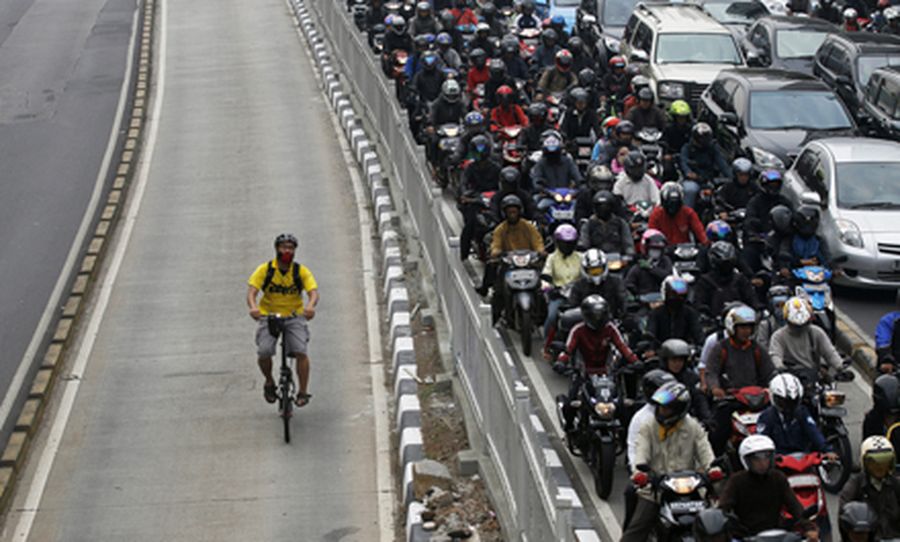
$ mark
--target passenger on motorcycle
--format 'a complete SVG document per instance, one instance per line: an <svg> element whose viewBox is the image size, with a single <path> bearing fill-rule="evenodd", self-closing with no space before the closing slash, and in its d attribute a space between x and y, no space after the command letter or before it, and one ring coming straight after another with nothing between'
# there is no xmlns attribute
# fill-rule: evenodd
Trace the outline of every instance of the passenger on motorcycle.
<svg viewBox="0 0 900 542"><path fill-rule="evenodd" d="M674 338L680 339L692 344L698 345L702 343L704 338L699 319L699 314L694 307L687 303L688 285L684 279L676 276L669 276L664 279L660 289L662 296L662 305L651 310L647 323L647 333L655 338L659 343Z"/></svg>
<svg viewBox="0 0 900 542"><path fill-rule="evenodd" d="M510 86L504 85L497 90L496 97L497 105L491 110L490 117L492 130L498 130L505 128L516 126L526 126L528 123L528 119L521 106L515 103L515 98L513 89Z"/></svg>
<svg viewBox="0 0 900 542"><path fill-rule="evenodd" d="M546 104L539 102L534 102L529 104L526 111L528 119L528 126L520 132L518 144L529 153L536 151L541 150L546 131L553 128L547 121L547 108Z"/></svg>
<svg viewBox="0 0 900 542"><path fill-rule="evenodd" d="M635 296L659 292L663 280L672 273L673 262L665 252L667 244L666 236L658 230L649 228L642 235L640 247L640 253L637 257L636 264L630 267L625 277L626 289Z"/></svg>
<svg viewBox="0 0 900 542"><path fill-rule="evenodd" d="M593 165L588 168L587 175L587 189L579 191L578 195L576 199L575 220L576 224L582 224L596 211L594 199L599 192L606 191L610 193L615 180L614 176L608 167L601 165ZM620 199L614 197L612 209L614 214L618 216L624 215Z"/></svg>
<svg viewBox="0 0 900 542"><path fill-rule="evenodd" d="M758 343L767 351L769 351L771 336L785 325L783 306L791 296L791 292L790 288L784 285L774 285L769 288L767 292L767 313L758 325L755 338Z"/></svg>
<svg viewBox="0 0 900 542"><path fill-rule="evenodd" d="M733 301L739 301L751 307L757 307L757 302L754 290L749 279L737 271L737 255L735 247L730 243L723 241L718 241L711 245L707 254L710 267L709 271L701 275L695 285L695 304L702 313L709 314L719 314L727 303Z"/></svg>
<svg viewBox="0 0 900 542"><path fill-rule="evenodd" d="M878 363L877 369L883 373L892 373L897 365L897 360L900 359L900 289L898 289L896 295L896 303L897 309L888 313L881 317L877 325L874 336Z"/></svg>
<svg viewBox="0 0 900 542"><path fill-rule="evenodd" d="M691 403L690 414L707 427L712 417L707 397L699 388L699 377L689 366L691 351L690 345L682 339L670 338L662 343L658 353L662 369L673 375L676 380L684 385L689 391L691 395Z"/></svg>
<svg viewBox="0 0 900 542"><path fill-rule="evenodd" d="M583 178L574 160L562 148L562 143L558 134L554 132L547 135L543 140L541 157L531 169L531 178L537 189L572 188L582 184Z"/></svg>
<svg viewBox="0 0 900 542"><path fill-rule="evenodd" d="M440 29L440 23L434 15L433 9L430 3L426 1L422 1L416 4L416 15L410 22L409 28L411 36L418 36L424 34L431 34L435 35L439 33Z"/></svg>
<svg viewBox="0 0 900 542"><path fill-rule="evenodd" d="M684 145L688 143L691 137L692 129L692 112L689 104L683 100L675 100L669 107L670 120L663 131L662 142L666 151L663 158L665 171L664 176L665 180L677 180L680 152Z"/></svg>
<svg viewBox="0 0 900 542"><path fill-rule="evenodd" d="M672 245L694 242L705 246L708 242L703 225L695 211L690 207L685 205L685 194L682 186L675 182L670 181L664 184L660 192L660 204L651 212L647 227L656 229L662 232Z"/></svg>
<svg viewBox="0 0 900 542"><path fill-rule="evenodd" d="M535 49L530 61L534 69L541 71L554 65L556 55L562 50L557 32L553 29L547 28L541 32L541 42Z"/></svg>
<svg viewBox="0 0 900 542"><path fill-rule="evenodd" d="M728 211L746 208L751 198L757 192L757 186L750 180L753 172L753 165L747 158L739 157L733 161L731 167L733 175L732 181L723 185L717 189L715 197L715 210L721 220L725 220L728 216Z"/></svg>
<svg viewBox="0 0 900 542"><path fill-rule="evenodd" d="M464 223L460 236L460 257L464 262L469 256L477 222L477 217L481 207L481 193L498 190L501 166L498 162L491 157L492 150L489 139L483 135L478 135L471 140L471 152L473 160L462 172L461 184L462 190L459 201L459 208L463 216Z"/></svg>
<svg viewBox="0 0 900 542"><path fill-rule="evenodd" d="M742 441L739 448L740 460L745 470L734 473L728 479L720 497L718 507L724 511L736 515L739 524L735 527L735 534L742 539L770 529L783 528L782 511L786 510L793 518L803 518L803 508L793 491L784 473L774 468L775 445L769 437L762 435L750 435ZM813 523L805 519L797 521L807 540L814 541L818 540L818 531Z"/></svg>
<svg viewBox="0 0 900 542"><path fill-rule="evenodd" d="M579 75L579 81L582 70L587 69L591 69L595 63L586 49L584 42L580 36L570 36L566 42L565 48L571 52L573 57L573 64L572 68L575 73Z"/></svg>
<svg viewBox="0 0 900 542"><path fill-rule="evenodd" d="M570 90L576 86L578 82L577 75L571 70L572 62L572 58L571 54L568 50L562 49L555 54L555 61L551 66L544 68L536 85L539 98L543 96L562 93Z"/></svg>
<svg viewBox="0 0 900 542"><path fill-rule="evenodd" d="M635 468L648 469L651 473L660 474L688 470L704 472L710 469L714 456L706 437L706 431L698 421L688 414L691 403L690 393L683 384L675 381L662 385L652 396L651 401L654 405L654 419L644 423L638 430L634 459ZM622 542L645 542L658 521L659 508L653 491L648 485L648 473L638 469L630 478L638 488L639 499L632 519L622 536Z"/></svg>
<svg viewBox="0 0 900 542"><path fill-rule="evenodd" d="M616 196L607 190L600 190L593 196L593 214L581 225L578 245L581 250L586 250L590 248L598 248L604 252L617 253L628 256L633 256L635 251L631 229L628 223L623 219L615 214L617 203Z"/></svg>
<svg viewBox="0 0 900 542"><path fill-rule="evenodd" d="M713 137L712 129L707 123L699 122L693 126L690 140L680 150L680 162L681 170L684 175L685 203L693 208L696 202L696 197L700 190L700 183L712 181L716 177L731 177L732 173Z"/></svg>
<svg viewBox="0 0 900 542"><path fill-rule="evenodd" d="M413 38L414 50L404 67L404 70L407 80L412 81L413 78L424 69L424 65L423 61L426 54L430 52L431 43L434 39L434 34L421 34Z"/></svg>
<svg viewBox="0 0 900 542"><path fill-rule="evenodd" d="M823 454L827 460L836 461L838 457L827 443L824 436L806 406L802 404L804 389L800 379L790 373L781 373L773 377L769 384L771 404L761 412L757 422L757 433L768 436L775 444L776 453L782 455L800 452L801 453L819 452Z"/></svg>
<svg viewBox="0 0 900 542"><path fill-rule="evenodd" d="M588 296L594 294L601 295L607 302L613 318L620 319L624 316L626 305L626 293L623 280L618 276L609 274L607 257L603 252L592 247L583 253L581 263L581 277L574 283L569 296L569 301L572 306L578 305Z"/></svg>
<svg viewBox="0 0 900 542"><path fill-rule="evenodd" d="M630 206L640 201L649 201L656 205L660 204L660 192L654 179L646 174L646 161L643 155L638 151L631 151L627 156L624 162L624 171L620 173L613 187L612 193L621 197L625 204Z"/></svg>
<svg viewBox="0 0 900 542"><path fill-rule="evenodd" d="M612 160L623 146L631 150L636 150L633 142L634 126L630 121L618 121L616 117L604 121L604 126L612 126L612 134L608 136L603 145L599 141L592 152L592 162L609 166Z"/></svg>
<svg viewBox="0 0 900 542"><path fill-rule="evenodd" d="M519 30L530 28L540 28L540 20L535 13L535 8L533 0L523 0L520 6L520 13L514 18L514 26Z"/></svg>
<svg viewBox="0 0 900 542"><path fill-rule="evenodd" d="M413 78L411 84L413 89L420 99L423 106L432 102L437 99L440 95L441 88L445 80L445 76L439 65L440 59L437 53L433 51L427 51L422 58L422 70L417 73Z"/></svg>
<svg viewBox="0 0 900 542"><path fill-rule="evenodd" d="M486 120L483 114L478 111L469 111L465 116L463 122L463 131L458 145L454 154L451 159L452 163L459 164L466 160L471 158L471 140L478 136L483 136L489 140L492 149L494 146L493 138L488 129Z"/></svg>
<svg viewBox="0 0 900 542"><path fill-rule="evenodd" d="M757 319L756 311L747 306L742 306L730 310L725 319L725 328L727 337L716 344L706 366L705 379L714 399L721 400L726 398L727 390L751 386L766 387L775 371L771 358L752 338ZM709 439L718 456L725 452L726 444L731 434L731 417L736 408L732 401L717 403L714 414L715 424Z"/></svg>
<svg viewBox="0 0 900 542"><path fill-rule="evenodd" d="M804 204L797 208L792 214L792 233L781 240L777 255L782 277L790 278L790 270L795 268L812 265L830 267L830 258L826 244L822 238L816 234L819 225L820 215L819 209L812 205Z"/></svg>
<svg viewBox="0 0 900 542"><path fill-rule="evenodd" d="M506 64L501 58L492 58L488 63L489 74L489 78L484 87L484 96L479 105L481 107L489 110L495 108L499 103L497 93L500 88L507 85L511 90L516 88L515 80L508 75ZM520 103L520 98L514 91L512 100L516 103Z"/></svg>
<svg viewBox="0 0 900 542"><path fill-rule="evenodd" d="M893 445L883 436L873 436L865 439L860 448L860 459L863 468L861 472L853 474L840 493L840 505L842 509L850 502L859 501L869 506L875 517L874 540L884 540L900 538L900 479L892 475L895 469L896 457Z"/></svg>
<svg viewBox="0 0 900 542"><path fill-rule="evenodd" d="M547 316L544 326L544 337L550 337L550 330L556 323L561 305L568 301L557 291L575 282L580 276L582 253L576 250L577 232L571 224L563 223L558 226L553 234L556 250L551 253L545 263L542 274L550 283L550 288L557 289L556 293L550 296L547 307ZM545 355L547 350L545 346Z"/></svg>
<svg viewBox="0 0 900 542"><path fill-rule="evenodd" d="M882 435L887 435L891 427L900 422L900 377L893 374L884 374L874 380L872 395L873 408L866 413L863 424L863 437Z"/></svg>
<svg viewBox="0 0 900 542"><path fill-rule="evenodd" d="M470 96L474 95L476 89L479 85L486 84L490 77L490 72L487 66L487 53L482 49L477 48L472 50L469 56L470 66L467 75L466 91Z"/></svg>
<svg viewBox="0 0 900 542"><path fill-rule="evenodd" d="M650 88L650 79L644 75L640 73L640 67L636 64L630 64L626 66L625 72L629 79L629 84L630 92L622 101L622 109L621 113L623 118L627 118L632 110L638 105L638 95L643 88Z"/></svg>
<svg viewBox="0 0 900 542"><path fill-rule="evenodd" d="M588 94L588 108L595 111L600 107L600 96L597 89L597 80L596 73L592 67L585 67L577 71L578 81L578 86L583 87ZM606 134L601 131L596 134L598 138L602 137Z"/></svg>
<svg viewBox="0 0 900 542"><path fill-rule="evenodd" d="M573 365L586 375L599 374L607 374L611 347L615 348L627 363L636 363L638 359L625 342L615 323L611 321L610 309L608 304L602 296L594 294L585 298L580 304L583 320L572 328L567 339L565 351L559 355L558 362L566 366ZM569 391L570 399L574 398L577 388Z"/></svg>
<svg viewBox="0 0 900 542"><path fill-rule="evenodd" d="M469 46L473 49L478 48L483 49L489 58L493 58L498 55L493 38L491 36L491 26L485 22L479 22L476 27L476 31L474 39L470 42Z"/></svg>
<svg viewBox="0 0 900 542"><path fill-rule="evenodd" d="M841 357L825 331L817 325L812 325L813 311L807 300L800 297L792 297L784 303L783 314L787 325L776 331L770 339L769 352L776 367L789 369L797 374L808 383L817 381L820 372L826 372L829 365L835 372L841 370L843 365Z"/></svg>
<svg viewBox="0 0 900 542"><path fill-rule="evenodd" d="M591 110L588 106L588 102L589 96L587 91L580 87L576 87L571 90L570 94L574 107L565 111L560 120L560 132L569 143L574 150L575 138L596 138L601 132L595 111Z"/></svg>
<svg viewBox="0 0 900 542"><path fill-rule="evenodd" d="M626 62L625 57L616 55L609 59L608 64L608 70L602 79L601 86L608 100L622 100L627 92L627 88L630 81L628 76L625 73Z"/></svg>
<svg viewBox="0 0 900 542"><path fill-rule="evenodd" d="M494 195L491 200L491 206L494 216L499 219L502 215L501 204L502 200L508 195L515 195L520 198L524 206L522 217L527 220L533 220L536 215L534 202L529 191L522 186L521 174L517 168L513 166L506 166L501 169L500 176L499 190Z"/></svg>
<svg viewBox="0 0 900 542"><path fill-rule="evenodd" d="M446 32L441 32L436 36L437 51L444 67L458 71L462 65L462 61L460 55L453 47L453 39L450 33Z"/></svg>
<svg viewBox="0 0 900 542"><path fill-rule="evenodd" d="M634 124L636 133L647 127L655 128L661 132L665 129L666 121L665 115L662 110L656 107L653 91L648 87L644 87L639 90L637 94L637 105L628 112L626 119L630 121Z"/></svg>

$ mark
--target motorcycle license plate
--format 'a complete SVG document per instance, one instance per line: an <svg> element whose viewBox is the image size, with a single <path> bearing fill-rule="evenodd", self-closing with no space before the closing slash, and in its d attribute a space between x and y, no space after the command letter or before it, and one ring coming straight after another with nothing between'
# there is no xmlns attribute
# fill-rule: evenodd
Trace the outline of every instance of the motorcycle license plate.
<svg viewBox="0 0 900 542"><path fill-rule="evenodd" d="M531 270L512 270L507 273L508 279L515 282L533 280L535 271Z"/></svg>
<svg viewBox="0 0 900 542"><path fill-rule="evenodd" d="M707 507L703 501L676 501L668 503L668 505L673 514L681 514L698 513Z"/></svg>
<svg viewBox="0 0 900 542"><path fill-rule="evenodd" d="M574 210L572 209L567 210L557 209L552 210L552 215L555 220L570 220L574 219Z"/></svg>

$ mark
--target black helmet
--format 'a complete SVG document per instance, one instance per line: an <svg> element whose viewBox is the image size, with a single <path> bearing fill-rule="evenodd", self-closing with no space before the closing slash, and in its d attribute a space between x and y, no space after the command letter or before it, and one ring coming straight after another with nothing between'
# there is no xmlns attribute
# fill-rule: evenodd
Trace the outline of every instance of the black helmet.
<svg viewBox="0 0 900 542"><path fill-rule="evenodd" d="M710 125L704 122L699 122L694 125L691 131L693 141L700 145L707 145L712 142L713 133Z"/></svg>
<svg viewBox="0 0 900 542"><path fill-rule="evenodd" d="M419 1L416 6L416 11L418 16L423 18L428 17L432 14L432 8L430 3L426 1Z"/></svg>
<svg viewBox="0 0 900 542"><path fill-rule="evenodd" d="M541 34L542 40L547 41L551 41L555 42L558 38L557 32L551 28L545 28Z"/></svg>
<svg viewBox="0 0 900 542"><path fill-rule="evenodd" d="M487 59L487 55L484 49L476 48L470 52L469 57L473 65L480 69L484 67L486 63Z"/></svg>
<svg viewBox="0 0 900 542"><path fill-rule="evenodd" d="M519 46L518 42L515 38L511 39L505 39L512 36L505 36L501 41L500 46L502 56L503 55L517 55L519 52Z"/></svg>
<svg viewBox="0 0 900 542"><path fill-rule="evenodd" d="M516 194L510 194L503 197L501 201L501 212L505 218L506 213L506 209L510 207L517 207L521 213L523 208L523 204L521 200Z"/></svg>
<svg viewBox="0 0 900 542"><path fill-rule="evenodd" d="M610 320L610 310L607 301L600 295L593 294L588 296L582 301L580 306L585 325L591 329L596 330L602 328Z"/></svg>
<svg viewBox="0 0 900 542"><path fill-rule="evenodd" d="M886 374L876 378L873 384L873 401L874 409L883 415L890 413L896 414L900 412L900 381L896 375Z"/></svg>
<svg viewBox="0 0 900 542"><path fill-rule="evenodd" d="M709 247L708 257L709 263L711 268L724 275L728 275L732 273L737 262L737 255L734 245L726 241L717 241Z"/></svg>
<svg viewBox="0 0 900 542"><path fill-rule="evenodd" d="M295 250L299 245L298 240L293 234L289 233L283 233L278 235L275 239L274 243L274 247L277 249L280 244L285 243L293 243Z"/></svg>
<svg viewBox="0 0 900 542"><path fill-rule="evenodd" d="M492 18L497 12L497 8L493 2L489 1L481 5L481 15L486 19Z"/></svg>
<svg viewBox="0 0 900 542"><path fill-rule="evenodd" d="M430 43L429 36L426 34L418 34L414 39L414 46L418 49L423 51L429 49Z"/></svg>
<svg viewBox="0 0 900 542"><path fill-rule="evenodd" d="M593 196L593 206L595 214L603 220L607 220L612 216L615 206L615 197L610 190L600 190Z"/></svg>
<svg viewBox="0 0 900 542"><path fill-rule="evenodd" d="M623 161L623 167L627 176L632 180L636 182L642 180L646 172L646 162L642 153L638 151L630 151ZM622 122L618 125L621 126Z"/></svg>
<svg viewBox="0 0 900 542"><path fill-rule="evenodd" d="M637 64L629 64L625 66L624 73L629 78L629 80L634 78L641 74L641 67Z"/></svg>
<svg viewBox="0 0 900 542"><path fill-rule="evenodd" d="M660 386L666 383L675 381L675 377L670 373L661 369L652 369L644 374L641 380L641 387L645 398L650 399Z"/></svg>
<svg viewBox="0 0 900 542"><path fill-rule="evenodd" d="M491 153L491 144L489 139L484 134L479 134L472 138L470 142L470 146L475 160L485 160L489 158Z"/></svg>
<svg viewBox="0 0 900 542"><path fill-rule="evenodd" d="M518 189L518 185L521 175L518 169L513 166L504 166L500 172L500 184L508 189Z"/></svg>
<svg viewBox="0 0 900 542"><path fill-rule="evenodd" d="M758 181L759 185L762 189L764 191L770 195L777 195L780 191L783 181L783 177L780 171L771 169L761 172Z"/></svg>
<svg viewBox="0 0 900 542"><path fill-rule="evenodd" d="M521 4L521 9L523 13L529 14L533 12L535 8L534 0L523 0Z"/></svg>
<svg viewBox="0 0 900 542"><path fill-rule="evenodd" d="M815 234L819 224L819 210L815 207L811 205L802 205L793 213L792 220L792 226L797 233L804 237L811 237Z"/></svg>
<svg viewBox="0 0 900 542"><path fill-rule="evenodd" d="M623 120L616 125L615 130L616 135L623 135L628 134L633 135L635 130L632 122L627 120Z"/></svg>
<svg viewBox="0 0 900 542"><path fill-rule="evenodd" d="M542 120L546 119L547 114L548 110L546 105L542 102L533 102L528 106L527 110L527 114L530 122L534 122L536 120Z"/></svg>
<svg viewBox="0 0 900 542"><path fill-rule="evenodd" d="M676 338L670 338L663 342L659 351L659 356L664 362L670 358L675 357L679 357L688 358L692 350L686 341Z"/></svg>
<svg viewBox="0 0 900 542"><path fill-rule="evenodd" d="M571 36L566 44L566 48L574 55L580 54L583 50L584 43L582 39L578 36Z"/></svg>
<svg viewBox="0 0 900 542"><path fill-rule="evenodd" d="M661 205L666 212L671 215L675 215L682 208L684 201L684 192L682 186L676 182L665 182L660 191L660 199Z"/></svg>
<svg viewBox="0 0 900 542"><path fill-rule="evenodd" d="M673 426L685 417L688 413L691 402L690 392L684 385L676 381L672 381L664 384L657 389L650 399L650 403L654 405L655 411L654 415L658 423L663 426L669 428Z"/></svg>
<svg viewBox="0 0 900 542"><path fill-rule="evenodd" d="M785 235L789 233L791 228L793 212L786 205L776 205L770 210L769 215L771 221L776 232L781 235Z"/></svg>
<svg viewBox="0 0 900 542"><path fill-rule="evenodd" d="M703 542L723 539L731 540L730 531L729 519L721 509L717 508L708 508L698 513L694 521L693 531L695 539L699 542Z"/></svg>
<svg viewBox="0 0 900 542"><path fill-rule="evenodd" d="M637 94L638 101L649 101L652 103L654 100L654 96L653 92L650 88L646 87L641 87Z"/></svg>
<svg viewBox="0 0 900 542"><path fill-rule="evenodd" d="M575 103L582 102L586 103L589 99L589 95L587 91L583 88L579 87L574 87L570 92L570 96L574 104Z"/></svg>
<svg viewBox="0 0 900 542"><path fill-rule="evenodd" d="M875 540L874 536L878 526L878 519L876 513L866 502L858 501L846 502L840 509L839 518L839 527L842 537L849 537L849 533L869 533L869 540Z"/></svg>
<svg viewBox="0 0 900 542"><path fill-rule="evenodd" d="M492 58L489 64L489 70L491 79L498 80L502 79L506 74L506 64L502 59L498 58Z"/></svg>
<svg viewBox="0 0 900 542"><path fill-rule="evenodd" d="M596 190L611 189L616 178L608 166L602 164L598 164L590 167L588 171L588 185L591 189Z"/></svg>
<svg viewBox="0 0 900 542"><path fill-rule="evenodd" d="M585 88L589 89L595 85L596 79L596 73L593 69L589 67L585 67L579 71L578 76L578 84Z"/></svg>

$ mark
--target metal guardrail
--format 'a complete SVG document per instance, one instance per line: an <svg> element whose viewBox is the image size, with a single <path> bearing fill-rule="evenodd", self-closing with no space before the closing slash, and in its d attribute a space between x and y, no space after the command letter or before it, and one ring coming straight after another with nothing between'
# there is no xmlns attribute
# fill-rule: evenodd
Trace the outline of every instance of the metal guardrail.
<svg viewBox="0 0 900 542"><path fill-rule="evenodd" d="M405 112L398 106L392 83L384 77L377 59L339 0L308 0L308 4L318 16L319 23L335 54L332 60L339 66L346 82L361 104L363 111L383 149L382 163L393 170L389 176L398 206L403 205L421 242L423 253L449 329L454 365L484 441L486 453L498 475L504 500L505 514L514 524L509 540L542 541L596 540L569 479L549 445L546 433L534 412L530 390L524 383L499 335L490 325L490 307L482 303L475 293L457 252L456 236L441 210L441 192L429 176L423 150L415 143L409 130Z"/></svg>

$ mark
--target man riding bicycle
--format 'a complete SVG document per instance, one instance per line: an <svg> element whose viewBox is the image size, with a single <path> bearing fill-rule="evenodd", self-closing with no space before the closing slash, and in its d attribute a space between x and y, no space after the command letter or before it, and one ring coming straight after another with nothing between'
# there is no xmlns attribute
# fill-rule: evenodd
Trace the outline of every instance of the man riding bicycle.
<svg viewBox="0 0 900 542"><path fill-rule="evenodd" d="M266 316L279 315L285 318L284 325L285 347L288 351L288 356L296 359L296 370L299 383L299 390L295 402L298 407L305 406L312 397L307 391L309 379L310 362L307 352L309 337L307 323L314 318L319 298L317 283L309 268L293 261L298 245L297 237L286 232L275 239L276 256L273 260L260 264L248 280L247 302L250 316L258 321L256 336L259 366L265 379L264 396L267 402L273 403L277 400L275 383L272 374L272 358L276 350L277 337L270 334ZM304 304L303 291L307 293L308 303ZM261 291L262 297L257 304L257 297Z"/></svg>

